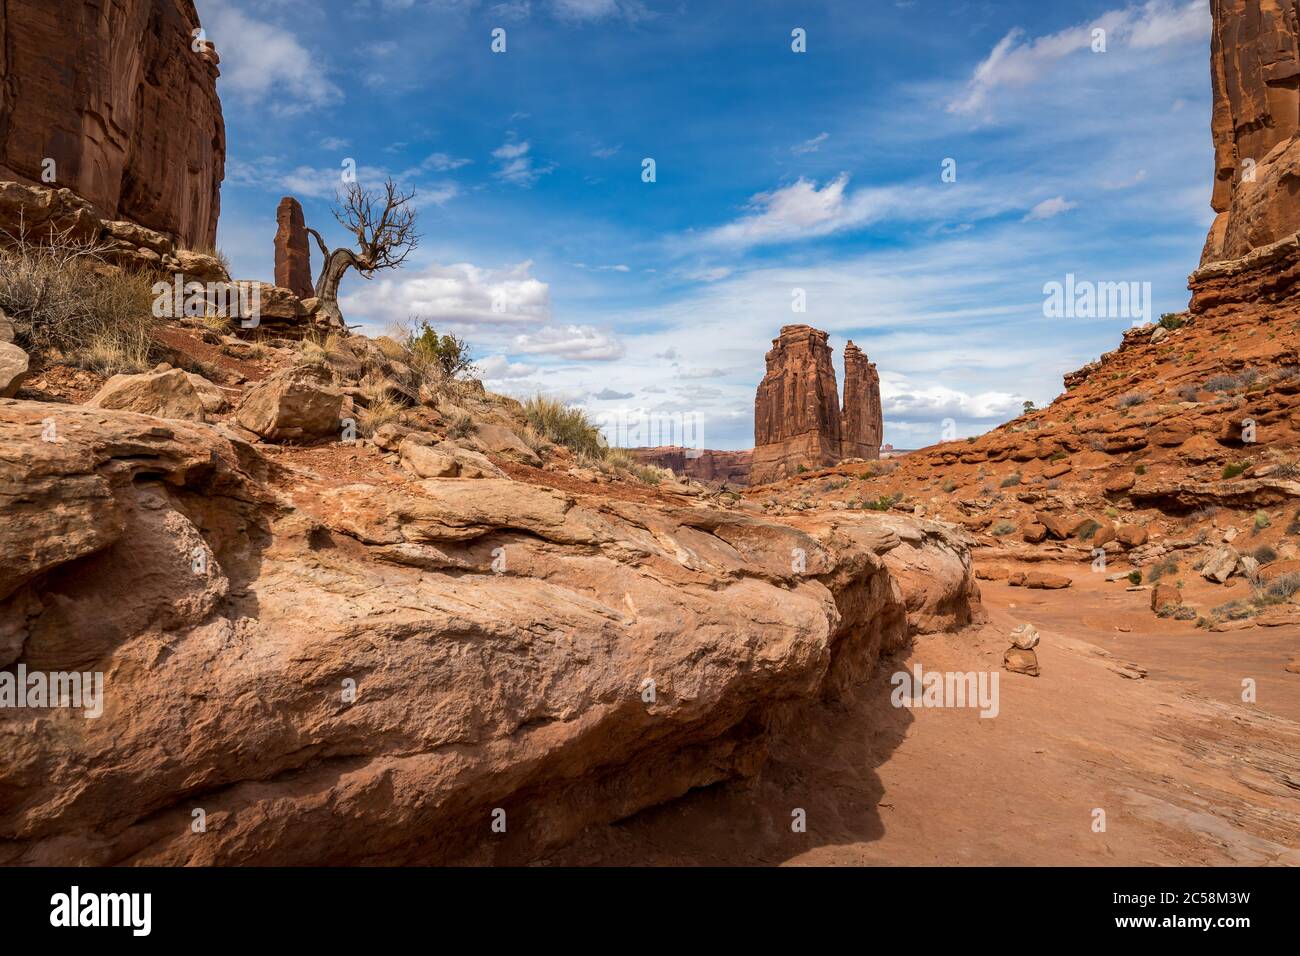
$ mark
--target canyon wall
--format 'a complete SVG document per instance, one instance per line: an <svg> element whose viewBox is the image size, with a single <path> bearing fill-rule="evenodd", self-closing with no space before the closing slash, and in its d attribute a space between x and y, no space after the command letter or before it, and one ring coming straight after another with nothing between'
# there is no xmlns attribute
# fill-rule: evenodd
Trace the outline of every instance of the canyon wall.
<svg viewBox="0 0 1300 956"><path fill-rule="evenodd" d="M183 247L202 248L214 245L225 159L225 130L216 87L218 57L210 45L193 50L199 20L192 0L7 0L0 9L0 180L67 188L92 204L102 219L126 220L175 237Z"/></svg>
<svg viewBox="0 0 1300 956"><path fill-rule="evenodd" d="M1300 139L1300 0L1211 0L1213 23L1211 47L1211 74L1213 98L1212 133L1215 151L1215 181L1211 203L1217 214L1202 255L1202 265L1238 258L1300 231Z"/></svg>
<svg viewBox="0 0 1300 956"><path fill-rule="evenodd" d="M722 450L700 450L688 449L678 446L633 449L632 453L643 463L669 469L679 476L687 477L715 487L733 487L748 485L753 455L751 450L736 451Z"/></svg>

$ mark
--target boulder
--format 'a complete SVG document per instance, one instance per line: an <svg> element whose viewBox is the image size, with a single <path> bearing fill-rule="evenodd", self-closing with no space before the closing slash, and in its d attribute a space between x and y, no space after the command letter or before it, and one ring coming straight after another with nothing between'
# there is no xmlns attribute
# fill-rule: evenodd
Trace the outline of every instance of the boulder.
<svg viewBox="0 0 1300 956"><path fill-rule="evenodd" d="M1151 595L1151 611L1158 612L1168 606L1176 607L1182 604L1182 595L1180 590L1172 584L1160 583L1153 588Z"/></svg>
<svg viewBox="0 0 1300 956"><path fill-rule="evenodd" d="M85 405L92 407L130 411L162 418L201 422L206 420L205 403L189 374L179 369L170 368L165 370L136 374L120 374L112 376Z"/></svg>
<svg viewBox="0 0 1300 956"><path fill-rule="evenodd" d="M478 479L487 478L506 478L505 473L482 454L462 448L451 442L442 442L435 445L420 444L408 438L400 442L399 451L402 466L417 477L423 479L446 478Z"/></svg>
<svg viewBox="0 0 1300 956"><path fill-rule="evenodd" d="M1022 586L1032 589L1048 589L1052 590L1069 588L1072 583L1071 579L1062 575L1038 571L1026 573Z"/></svg>
<svg viewBox="0 0 1300 956"><path fill-rule="evenodd" d="M227 399L225 393L217 386L202 376L195 373L185 372L186 376L198 395L205 412L209 415L221 412L227 405Z"/></svg>
<svg viewBox="0 0 1300 956"><path fill-rule="evenodd" d="M472 436L473 443L484 451L515 459L536 467L541 465L541 459L523 439L511 429L495 423L479 423Z"/></svg>
<svg viewBox="0 0 1300 956"><path fill-rule="evenodd" d="M1004 653L1004 668L1010 672L1036 677L1040 676L1040 669L1037 656L1034 650L1011 647Z"/></svg>
<svg viewBox="0 0 1300 956"><path fill-rule="evenodd" d="M9 398L16 394L26 377L29 369L29 358L25 351L11 342L0 342L0 398Z"/></svg>
<svg viewBox="0 0 1300 956"><path fill-rule="evenodd" d="M12 321L3 310L0 310L0 344L11 343L15 342L16 330Z"/></svg>
<svg viewBox="0 0 1300 956"><path fill-rule="evenodd" d="M275 372L251 388L244 396L237 407L235 417L240 425L268 440L305 440L339 435L342 428L343 394L331 386L329 372L317 366L300 366Z"/></svg>
<svg viewBox="0 0 1300 956"><path fill-rule="evenodd" d="M1240 562L1240 554L1232 547L1226 545L1212 549L1205 557L1199 571L1205 579L1216 583L1223 584L1236 572Z"/></svg>
<svg viewBox="0 0 1300 956"><path fill-rule="evenodd" d="M1041 543L1046 539L1048 532L1047 527L1038 521L1028 523L1023 527L1022 532L1023 540L1029 543Z"/></svg>
<svg viewBox="0 0 1300 956"><path fill-rule="evenodd" d="M220 259L213 255L190 250L180 250L175 253L179 266L179 270L185 277L186 281L196 281L204 283L227 283L231 281L226 269Z"/></svg>
<svg viewBox="0 0 1300 956"><path fill-rule="evenodd" d="M1039 644L1040 636L1036 627L1029 623L1022 623L1014 628L1010 634L1011 643L1014 648L1026 650L1031 650Z"/></svg>
<svg viewBox="0 0 1300 956"><path fill-rule="evenodd" d="M1115 538L1124 548L1129 549L1139 547L1145 544L1148 539L1148 529L1144 526L1130 524L1116 525Z"/></svg>

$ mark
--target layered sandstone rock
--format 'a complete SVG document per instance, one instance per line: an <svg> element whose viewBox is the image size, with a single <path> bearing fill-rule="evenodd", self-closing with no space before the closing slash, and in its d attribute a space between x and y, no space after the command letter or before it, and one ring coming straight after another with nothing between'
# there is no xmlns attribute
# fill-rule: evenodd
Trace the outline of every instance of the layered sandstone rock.
<svg viewBox="0 0 1300 956"><path fill-rule="evenodd" d="M791 476L801 469L827 467L839 461L841 449L840 414L837 385L827 333L805 325L784 326L766 357L766 374L758 388L755 403L755 445L751 477L752 483L764 483Z"/></svg>
<svg viewBox="0 0 1300 956"><path fill-rule="evenodd" d="M275 285L289 290L300 299L311 298L314 294L311 275L309 239L306 229L302 207L294 197L283 197L279 203L276 214L277 226L274 247Z"/></svg>
<svg viewBox="0 0 1300 956"><path fill-rule="evenodd" d="M734 487L748 484L752 465L753 454L751 450L735 451L704 449L689 449L678 446L662 446L660 447L631 449L632 453L640 462L671 470L679 477L685 477L715 487Z"/></svg>
<svg viewBox="0 0 1300 956"><path fill-rule="evenodd" d="M858 458L866 460L879 460L883 433L883 413L880 392L879 376L874 363L869 362L867 356L850 340L846 345L844 355L845 373L844 398L841 422L841 459Z"/></svg>
<svg viewBox="0 0 1300 956"><path fill-rule="evenodd" d="M862 351L850 341L845 348L846 377L843 408L839 406L837 385L827 333L805 325L784 326L766 357L766 373L758 389L755 402L755 446L750 478L753 485L776 481L805 470L829 467L846 458L879 459L883 424L878 372Z"/></svg>
<svg viewBox="0 0 1300 956"><path fill-rule="evenodd" d="M1238 258L1300 231L1300 59L1300 0L1212 0L1211 72L1213 96L1212 132L1216 155L1215 184L1211 204L1218 214L1206 243L1201 265Z"/></svg>
<svg viewBox="0 0 1300 956"><path fill-rule="evenodd" d="M210 47L193 50L199 22L192 0L117 0L109 5L97 0L7 0L0 21L0 179L64 187L93 204L101 219L127 220L176 237L186 247L205 247L214 244L225 158L224 124L216 91L217 57Z"/></svg>
<svg viewBox="0 0 1300 956"><path fill-rule="evenodd" d="M94 720L66 710L0 709L0 863L307 864L348 863L527 862L591 824L616 819L702 786L755 773L764 761L771 728L811 701L835 698L907 639L909 612L923 623L970 616L969 557L945 531L873 514L821 516L798 528L714 508L588 497L501 478L424 480L400 485L344 484L274 463L218 426L168 421L129 412L17 401L0 405L0 551L0 666L104 674L103 713ZM930 590L913 605L890 571L891 555L906 551L902 561ZM491 828L497 809L506 812L506 833Z"/></svg>

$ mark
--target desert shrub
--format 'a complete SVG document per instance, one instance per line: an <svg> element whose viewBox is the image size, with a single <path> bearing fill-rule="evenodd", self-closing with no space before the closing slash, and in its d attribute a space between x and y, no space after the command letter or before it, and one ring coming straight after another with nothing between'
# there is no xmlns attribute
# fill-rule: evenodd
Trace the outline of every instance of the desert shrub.
<svg viewBox="0 0 1300 956"><path fill-rule="evenodd" d="M411 364L420 371L436 369L449 379L475 370L469 345L463 339L451 334L438 334L423 318L414 318L411 322L404 344L411 357Z"/></svg>
<svg viewBox="0 0 1300 956"><path fill-rule="evenodd" d="M1140 585L1142 582L1142 571L1135 569L1126 576L1131 585Z"/></svg>
<svg viewBox="0 0 1300 956"><path fill-rule="evenodd" d="M863 501L863 508L878 511L887 511L895 504L902 500L903 496L901 492L892 495L888 494L884 494L873 500Z"/></svg>
<svg viewBox="0 0 1300 956"><path fill-rule="evenodd" d="M1131 392L1124 395L1119 398L1117 404L1120 409L1125 409L1141 405L1149 400L1149 395L1144 392Z"/></svg>
<svg viewBox="0 0 1300 956"><path fill-rule="evenodd" d="M1298 591L1300 591L1300 572L1290 572L1279 576L1268 583L1263 591L1270 596L1281 599L1288 599Z"/></svg>
<svg viewBox="0 0 1300 956"><path fill-rule="evenodd" d="M1159 325L1164 328L1171 330L1171 331L1180 328L1185 324L1185 320L1182 314L1170 313L1163 313L1159 321Z"/></svg>
<svg viewBox="0 0 1300 956"><path fill-rule="evenodd" d="M1177 394L1181 401L1190 402L1196 402L1200 391L1195 385L1184 385L1178 389Z"/></svg>
<svg viewBox="0 0 1300 956"><path fill-rule="evenodd" d="M404 406L388 398L375 398L370 400L367 407L359 409L357 413L357 431L364 437L370 437L384 424L397 421L400 417Z"/></svg>
<svg viewBox="0 0 1300 956"><path fill-rule="evenodd" d="M605 442L599 430L588 418L584 410L567 406L562 402L539 395L527 400L523 405L523 412L529 424L543 437L554 444L565 446L576 454L584 454L603 459L606 450Z"/></svg>
<svg viewBox="0 0 1300 956"><path fill-rule="evenodd" d="M957 483L950 477L943 482L942 489L945 492L950 493L957 488Z"/></svg>
<svg viewBox="0 0 1300 956"><path fill-rule="evenodd" d="M1145 475L1147 472L1147 468L1145 464L1139 464L1135 466L1134 471L1136 475L1141 476Z"/></svg>
<svg viewBox="0 0 1300 956"><path fill-rule="evenodd" d="M1117 518L1119 514L1118 509L1112 506L1110 506L1105 509L1105 514L1109 519L1113 519Z"/></svg>
<svg viewBox="0 0 1300 956"><path fill-rule="evenodd" d="M1239 476L1244 473L1249 466L1248 463L1232 463L1225 466L1222 472L1222 479L1231 479Z"/></svg>
<svg viewBox="0 0 1300 956"><path fill-rule="evenodd" d="M1000 537L1008 535L1016 531L1017 527L1014 523L1008 520L999 520L993 527L990 533L994 536Z"/></svg>
<svg viewBox="0 0 1300 956"><path fill-rule="evenodd" d="M1065 459L1068 458L1068 454L1063 451L1058 451L1049 456L1049 463L1056 463Z"/></svg>
<svg viewBox="0 0 1300 956"><path fill-rule="evenodd" d="M1251 556L1262 565L1269 564L1277 560L1278 556L1276 551L1271 547L1267 545L1261 545L1251 552Z"/></svg>
<svg viewBox="0 0 1300 956"><path fill-rule="evenodd" d="M1254 530L1257 532L1265 529L1270 526L1271 522L1268 514L1262 510L1258 510L1254 516Z"/></svg>
<svg viewBox="0 0 1300 956"><path fill-rule="evenodd" d="M1155 584L1162 579L1165 575L1176 573L1179 568L1178 563L1172 558L1166 558L1165 560L1151 567L1147 576L1147 583Z"/></svg>
<svg viewBox="0 0 1300 956"><path fill-rule="evenodd" d="M36 356L54 355L105 374L148 370L161 355L151 333L154 324L152 282L148 274L109 267L103 257L109 247L97 242L78 239L69 231L57 232L37 240L20 227L17 234L5 234L10 247L0 251L0 307L13 320L17 344Z"/></svg>
<svg viewBox="0 0 1300 956"><path fill-rule="evenodd" d="M1001 483L1001 487L1006 488L1021 485L1022 479L1021 473L1016 472L1004 479Z"/></svg>
<svg viewBox="0 0 1300 956"><path fill-rule="evenodd" d="M1202 389L1208 391L1220 393L1230 392L1245 388L1253 384L1259 376L1258 370L1248 369L1236 374L1228 374L1213 376L1203 384Z"/></svg>
<svg viewBox="0 0 1300 956"><path fill-rule="evenodd" d="M471 416L467 413L460 413L453 419L448 428L448 437L455 439L465 438L475 430L476 424Z"/></svg>
<svg viewBox="0 0 1300 956"><path fill-rule="evenodd" d="M1092 519L1088 519L1079 529L1077 533L1078 540L1083 541L1088 541L1094 536L1101 526L1098 522Z"/></svg>

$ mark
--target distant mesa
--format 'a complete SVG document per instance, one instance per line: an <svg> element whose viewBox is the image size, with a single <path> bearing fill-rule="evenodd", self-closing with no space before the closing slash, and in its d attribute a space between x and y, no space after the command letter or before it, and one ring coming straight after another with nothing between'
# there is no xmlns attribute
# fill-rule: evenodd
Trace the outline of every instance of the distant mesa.
<svg viewBox="0 0 1300 956"><path fill-rule="evenodd" d="M879 459L883 425L878 372L862 351L850 341L845 348L845 378L844 402L841 408L828 333L802 324L785 326L766 357L766 373L757 390L755 402L755 444L750 484L762 484L793 476L803 470L830 467L846 459Z"/></svg>

